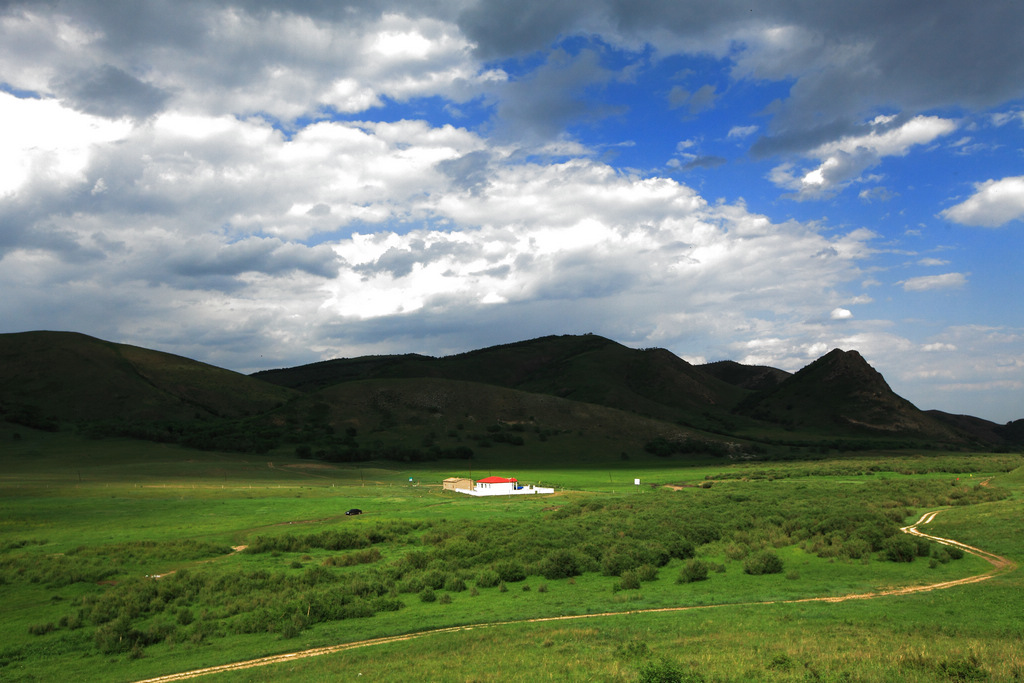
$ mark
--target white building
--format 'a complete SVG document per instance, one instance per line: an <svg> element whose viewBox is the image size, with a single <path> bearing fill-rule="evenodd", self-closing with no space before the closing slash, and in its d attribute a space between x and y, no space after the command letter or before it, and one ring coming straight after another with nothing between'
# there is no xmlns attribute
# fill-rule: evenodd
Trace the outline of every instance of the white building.
<svg viewBox="0 0 1024 683"><path fill-rule="evenodd" d="M473 489L459 488L454 489L461 493L477 496L519 495L530 494L544 494L555 493L553 488L538 487L531 485L521 486L515 478L507 478L492 476L476 481Z"/></svg>

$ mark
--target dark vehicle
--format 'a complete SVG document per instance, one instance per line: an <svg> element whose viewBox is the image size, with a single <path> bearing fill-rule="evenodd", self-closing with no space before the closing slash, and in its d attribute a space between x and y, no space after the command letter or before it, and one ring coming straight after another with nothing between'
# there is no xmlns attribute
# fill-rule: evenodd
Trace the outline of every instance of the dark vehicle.
<svg viewBox="0 0 1024 683"><path fill-rule="evenodd" d="M354 508L346 511L345 514L350 516L353 515L357 515L362 514L362 510L360 509Z"/></svg>

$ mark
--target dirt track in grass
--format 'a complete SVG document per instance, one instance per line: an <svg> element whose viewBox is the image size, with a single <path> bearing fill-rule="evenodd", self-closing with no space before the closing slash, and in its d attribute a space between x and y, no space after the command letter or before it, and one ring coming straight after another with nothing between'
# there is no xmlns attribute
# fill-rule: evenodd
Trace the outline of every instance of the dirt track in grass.
<svg viewBox="0 0 1024 683"><path fill-rule="evenodd" d="M405 641L424 637L515 624L591 619L635 614L714 609L718 607L819 602L835 603L925 592L980 582L1017 568L1017 564L1009 559L955 540L934 536L921 532L918 527L930 523L941 510L926 512L918 521L901 529L905 533L925 538L941 544L956 547L986 560L992 565L992 569L984 574L934 584L900 587L880 591L831 597L822 597L756 602L656 608L577 615L547 617L515 621L503 621L434 629L401 635L364 640L276 655L146 679L137 683L163 683L190 679L208 675L282 663L354 649Z"/></svg>

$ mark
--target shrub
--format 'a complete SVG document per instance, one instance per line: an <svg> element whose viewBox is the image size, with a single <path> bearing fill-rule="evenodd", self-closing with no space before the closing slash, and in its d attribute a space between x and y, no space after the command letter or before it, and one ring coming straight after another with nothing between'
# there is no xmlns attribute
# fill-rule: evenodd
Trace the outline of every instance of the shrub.
<svg viewBox="0 0 1024 683"><path fill-rule="evenodd" d="M582 573L579 559L574 552L565 549L552 551L542 562L540 566L540 573L545 578L553 580L567 578L580 575Z"/></svg>
<svg viewBox="0 0 1024 683"><path fill-rule="evenodd" d="M724 550L726 556L732 560L741 560L748 557L750 549L746 544L742 544L730 543Z"/></svg>
<svg viewBox="0 0 1024 683"><path fill-rule="evenodd" d="M467 590L467 585L463 579L453 574L449 574L444 583L443 589L450 592L461 592Z"/></svg>
<svg viewBox="0 0 1024 683"><path fill-rule="evenodd" d="M669 541L667 545L667 549L670 556L677 559L688 559L694 557L695 553L695 547L693 543L683 538L676 538Z"/></svg>
<svg viewBox="0 0 1024 683"><path fill-rule="evenodd" d="M783 572L783 564L781 559L773 552L769 550L765 550L749 556L744 562L744 572L751 575L759 575L779 573Z"/></svg>
<svg viewBox="0 0 1024 683"><path fill-rule="evenodd" d="M905 535L891 536L883 542L883 550L887 559L894 562L912 562L917 554L917 546L913 539Z"/></svg>
<svg viewBox="0 0 1024 683"><path fill-rule="evenodd" d="M658 571L653 565L645 564L636 569L637 576L640 581L655 581L658 577Z"/></svg>
<svg viewBox="0 0 1024 683"><path fill-rule="evenodd" d="M706 580L710 569L706 563L698 559L691 559L686 562L682 568L677 579L676 583L688 583Z"/></svg>
<svg viewBox="0 0 1024 683"><path fill-rule="evenodd" d="M33 624L28 627L28 633L32 635L43 635L55 630L56 626L53 622L48 622L44 624Z"/></svg>
<svg viewBox="0 0 1024 683"><path fill-rule="evenodd" d="M650 656L651 652L646 642L635 638L634 639L620 646L616 650L616 654L620 657L634 659L645 658Z"/></svg>
<svg viewBox="0 0 1024 683"><path fill-rule="evenodd" d="M953 681L985 681L990 680L989 672L981 666L980 660L976 654L972 653L966 657L942 660L938 665L938 670L947 679Z"/></svg>
<svg viewBox="0 0 1024 683"><path fill-rule="evenodd" d="M526 573L523 567L517 562L509 560L497 563L495 566L495 570L502 582L517 582L526 579Z"/></svg>
<svg viewBox="0 0 1024 683"><path fill-rule="evenodd" d="M702 683L706 680L700 672L685 671L677 664L667 659L663 658L656 661L648 662L640 668L638 680L642 683Z"/></svg>
<svg viewBox="0 0 1024 683"><path fill-rule="evenodd" d="M430 587L426 587L421 590L418 595L419 598L422 602L429 603L435 602L437 600L437 596L434 590Z"/></svg>
<svg viewBox="0 0 1024 683"><path fill-rule="evenodd" d="M622 590L635 590L640 588L640 581L636 572L631 570L627 570L622 573L618 586Z"/></svg>
<svg viewBox="0 0 1024 683"><path fill-rule="evenodd" d="M496 571L489 569L485 569L478 574L476 581L476 585L481 588L488 588L496 586L501 582L501 578Z"/></svg>

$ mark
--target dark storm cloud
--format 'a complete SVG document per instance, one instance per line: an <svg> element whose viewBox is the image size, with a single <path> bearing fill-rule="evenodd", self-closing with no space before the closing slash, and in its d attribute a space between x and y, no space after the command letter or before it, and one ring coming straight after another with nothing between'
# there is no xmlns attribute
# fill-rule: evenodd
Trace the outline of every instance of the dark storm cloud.
<svg viewBox="0 0 1024 683"><path fill-rule="evenodd" d="M959 0L892 2L881 0L837 4L803 0L697 2L672 0L596 0L588 3L529 0L518 3L478 3L459 16L460 26L477 43L479 53L486 57L508 56L540 49L561 36L599 32L618 33L623 41L663 43L667 52L678 49L672 40L693 44L693 50L717 51L735 61L734 77L775 80L796 79L788 96L771 108L770 137L755 149L761 155L812 148L837 131L846 133L856 124L886 108L912 113L943 106L989 107L1024 95L1024 44L1019 35L1024 22L1024 3L1008 2L965 3ZM778 44L768 44L768 29L787 31Z"/></svg>
<svg viewBox="0 0 1024 683"><path fill-rule="evenodd" d="M500 59L532 53L568 36L600 36L601 40L633 47L651 43L664 55L676 52L707 53L733 62L733 78L794 82L787 96L770 108L771 123L754 153L763 155L811 149L829 132L844 131L878 113L911 113L947 106L986 108L1024 95L1024 42L1019 37L1024 21L1024 2L965 3L960 0L866 0L854 3L824 3L813 0L722 0L714 3L691 0L524 0L512 4L480 0L419 2L408 0L349 1L193 0L54 0L47 2L7 2L0 5L9 12L24 8L67 16L80 26L98 31L109 63L83 78L62 81L60 94L76 101L84 110L111 115L145 115L159 109L167 95L147 84L137 65L146 63L145 54L156 49L218 51L211 37L212 17L229 10L258 17L276 13L346 24L370 20L389 12L456 22L483 59ZM521 80L497 86L498 116L511 122L511 127L551 136L575 118L607 116L611 111L584 100L583 90L611 79L594 55L582 54L571 59L551 60ZM265 68L281 61L281 56L264 44L258 52L247 52L244 44L224 48L207 79L222 88L261 78ZM719 95L712 89L689 97L695 113L712 106Z"/></svg>
<svg viewBox="0 0 1024 683"><path fill-rule="evenodd" d="M570 121L599 119L616 113L620 108L588 101L586 96L588 88L605 84L616 78L618 74L602 66L600 56L596 51L587 49L574 56L562 50L554 50L543 65L522 79L506 83L498 88L500 100L497 110L500 124L510 129L513 137L531 133L547 137L556 136Z"/></svg>
<svg viewBox="0 0 1024 683"><path fill-rule="evenodd" d="M178 275L193 277L222 276L231 277L248 272L258 272L268 274L279 274L291 271L300 271L326 278L335 277L338 273L338 258L328 247L309 248L303 245L283 242L276 238L265 238L251 237L236 243L218 246L209 244L207 240L199 240L183 245L179 250L168 257L167 262L172 272Z"/></svg>
<svg viewBox="0 0 1024 683"><path fill-rule="evenodd" d="M584 301L571 307L560 305L558 301L512 302L499 306L470 303L460 300L448 301L434 300L431 305L413 312L367 319L341 318L325 324L318 331L318 337L339 346L373 347L375 353L398 353L415 352L438 356L454 354L488 346L553 334L594 332L607 333L594 327L600 303Z"/></svg>
<svg viewBox="0 0 1024 683"><path fill-rule="evenodd" d="M92 72L80 72L61 79L53 85L55 90L63 93L71 106L86 113L113 118L125 116L136 118L145 118L161 110L170 95L162 90L139 80L133 76L111 65L106 65Z"/></svg>
<svg viewBox="0 0 1024 683"><path fill-rule="evenodd" d="M599 8L601 3L582 3L575 0L523 0L515 3L500 3L478 2L472 4L459 17L460 28L477 44L479 54L485 58L500 58L545 48L563 33L571 33L579 27L580 20Z"/></svg>

